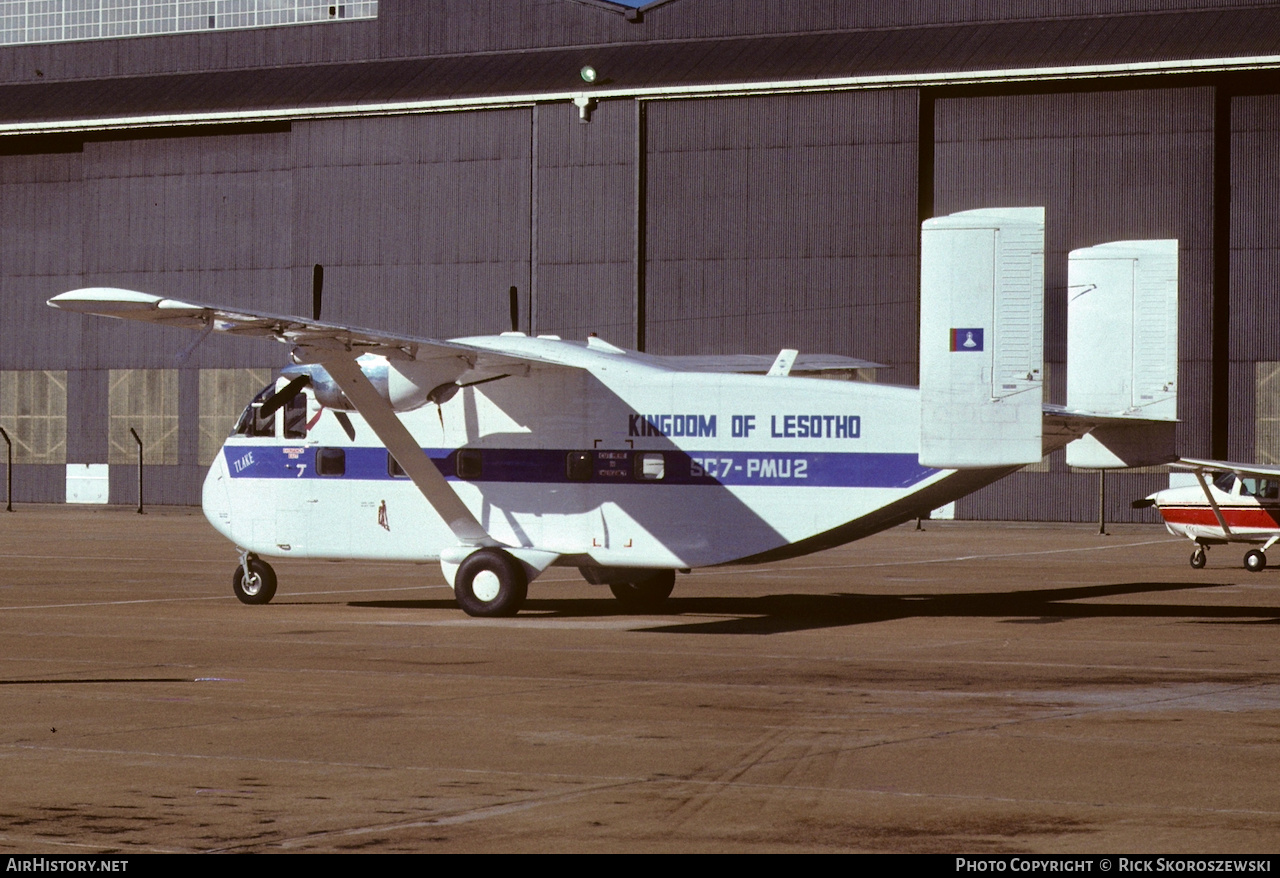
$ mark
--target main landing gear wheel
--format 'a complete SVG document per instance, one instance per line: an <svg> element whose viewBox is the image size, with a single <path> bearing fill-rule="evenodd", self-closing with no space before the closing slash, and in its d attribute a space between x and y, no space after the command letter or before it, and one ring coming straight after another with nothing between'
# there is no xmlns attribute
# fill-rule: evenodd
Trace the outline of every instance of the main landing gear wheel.
<svg viewBox="0 0 1280 878"><path fill-rule="evenodd" d="M1201 546L1197 546L1190 558L1190 566L1195 569L1201 569L1205 567L1207 559L1205 549Z"/></svg>
<svg viewBox="0 0 1280 878"><path fill-rule="evenodd" d="M1266 555L1260 550L1254 549L1246 553L1244 557L1244 567L1251 572L1261 572L1267 565Z"/></svg>
<svg viewBox="0 0 1280 878"><path fill-rule="evenodd" d="M507 617L516 615L526 598L528 582L525 570L518 560L505 551L493 548L483 548L466 557L459 566L455 576L454 589L456 602L468 615L480 617Z"/></svg>
<svg viewBox="0 0 1280 878"><path fill-rule="evenodd" d="M277 584L275 572L269 564L256 557L250 557L245 565L237 566L233 574L233 589L237 598L245 604L260 605L269 603L276 592ZM248 566L248 576L245 575L245 566Z"/></svg>
<svg viewBox="0 0 1280 878"><path fill-rule="evenodd" d="M675 570L656 571L651 577L637 582L628 582L610 583L609 588L624 609L635 612L654 612L660 610L674 589Z"/></svg>

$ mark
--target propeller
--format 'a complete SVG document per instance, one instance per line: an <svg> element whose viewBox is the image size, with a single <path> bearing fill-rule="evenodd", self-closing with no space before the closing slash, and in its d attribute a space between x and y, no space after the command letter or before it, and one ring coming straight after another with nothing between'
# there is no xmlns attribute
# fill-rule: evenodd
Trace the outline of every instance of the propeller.
<svg viewBox="0 0 1280 878"><path fill-rule="evenodd" d="M355 429L352 422L346 413L338 410L334 410L334 414L339 423L350 440L355 441Z"/></svg>
<svg viewBox="0 0 1280 878"><path fill-rule="evenodd" d="M268 418L281 408L287 404L311 382L311 377L307 374L302 374L294 378L287 384L263 403L260 408L259 417Z"/></svg>
<svg viewBox="0 0 1280 878"><path fill-rule="evenodd" d="M509 301L511 332L519 332L519 312L518 289L516 286L511 286L509 290Z"/></svg>
<svg viewBox="0 0 1280 878"><path fill-rule="evenodd" d="M313 267L312 290L312 303L313 319L319 321L321 314L323 282L324 271L322 264L315 264Z"/></svg>

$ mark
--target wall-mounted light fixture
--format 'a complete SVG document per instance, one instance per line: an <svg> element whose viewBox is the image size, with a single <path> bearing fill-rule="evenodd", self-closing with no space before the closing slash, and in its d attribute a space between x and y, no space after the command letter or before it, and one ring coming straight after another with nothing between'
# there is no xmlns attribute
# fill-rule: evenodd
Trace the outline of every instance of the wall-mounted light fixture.
<svg viewBox="0 0 1280 878"><path fill-rule="evenodd" d="M580 68L580 76L583 81L588 84L596 83L597 73L594 67L587 65Z"/></svg>

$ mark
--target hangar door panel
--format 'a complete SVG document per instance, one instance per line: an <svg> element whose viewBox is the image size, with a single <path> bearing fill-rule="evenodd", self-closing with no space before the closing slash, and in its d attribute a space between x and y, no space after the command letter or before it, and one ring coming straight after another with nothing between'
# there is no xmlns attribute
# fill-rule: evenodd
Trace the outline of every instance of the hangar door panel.
<svg viewBox="0 0 1280 878"><path fill-rule="evenodd" d="M655 102L647 107L646 333L649 350L662 353L774 352L782 347L857 356L906 367L895 372L895 380L912 380L915 375L917 287L916 93L895 91Z"/></svg>
<svg viewBox="0 0 1280 878"><path fill-rule="evenodd" d="M529 283L531 114L529 110L466 112L311 122L294 125L295 175L294 247L296 307L309 312L313 264L324 265L324 318L436 337L489 333L509 329L508 289L516 285L526 301Z"/></svg>
<svg viewBox="0 0 1280 878"><path fill-rule="evenodd" d="M83 155L82 284L120 286L171 296L281 312L289 306L291 175L289 169L289 132L85 142ZM121 321L105 321L83 337L82 366L104 368L170 368L192 341L183 334ZM188 362L191 366L279 362L279 352L268 342L239 339L227 344L201 346Z"/></svg>
<svg viewBox="0 0 1280 878"><path fill-rule="evenodd" d="M1230 284L1231 431L1228 458L1234 460L1255 460L1271 463L1280 458L1280 333L1280 245L1280 96L1268 95L1233 98L1232 107L1231 170L1232 174Z"/></svg>

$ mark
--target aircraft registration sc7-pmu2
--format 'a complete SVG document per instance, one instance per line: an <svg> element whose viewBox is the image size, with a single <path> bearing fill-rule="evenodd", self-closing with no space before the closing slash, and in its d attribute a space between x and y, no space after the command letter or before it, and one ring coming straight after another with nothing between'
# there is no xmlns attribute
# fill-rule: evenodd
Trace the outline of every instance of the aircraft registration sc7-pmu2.
<svg viewBox="0 0 1280 878"><path fill-rule="evenodd" d="M206 477L202 506L211 523L239 549L232 587L245 603L267 603L276 591L276 574L264 557L439 561L460 606L469 614L499 616L517 613L533 580L551 565L577 567L589 583L606 585L628 609L655 611L671 593L678 570L794 557L849 542L925 514L1065 445L1069 464L1101 468L1151 465L1172 460L1177 391L1177 241L1114 241L1070 253L1067 405L1043 404L1044 208L974 210L928 221L922 226L920 388L806 377L875 366L849 357L804 355L672 357L628 351L593 336L581 342L514 332L445 341L321 322L317 287L312 319L266 314L111 288L77 289L49 301L59 309L227 334L273 338L289 346L291 363L245 409Z"/></svg>

